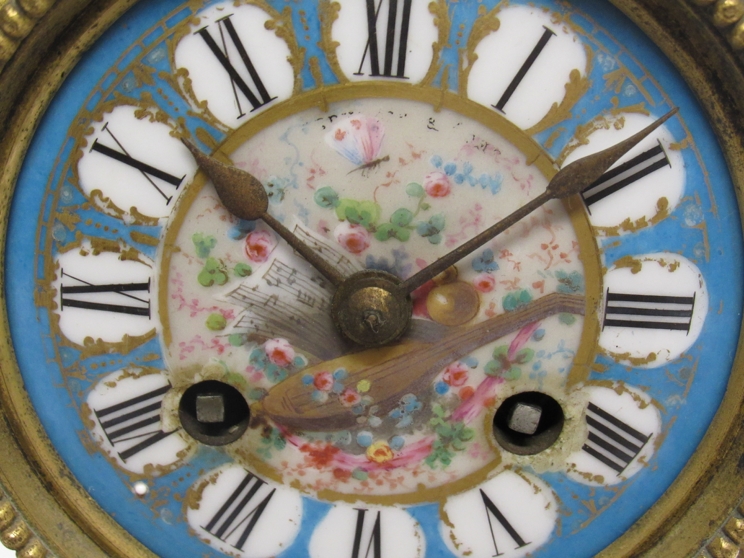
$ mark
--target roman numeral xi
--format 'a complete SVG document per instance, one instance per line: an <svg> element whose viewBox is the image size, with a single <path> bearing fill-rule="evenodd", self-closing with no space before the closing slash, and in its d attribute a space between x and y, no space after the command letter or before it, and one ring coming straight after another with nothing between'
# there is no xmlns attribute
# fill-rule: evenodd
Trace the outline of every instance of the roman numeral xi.
<svg viewBox="0 0 744 558"><path fill-rule="evenodd" d="M254 66L231 20L229 15L217 20L221 47L220 47L205 26L196 32L205 42L211 51L229 75L233 85L233 93L239 112L239 118L245 116L241 104L238 90L242 93L252 106L252 112L274 100L277 97L271 97ZM236 49L245 69L250 77L252 88L242 77L229 57L225 30L233 45Z"/></svg>

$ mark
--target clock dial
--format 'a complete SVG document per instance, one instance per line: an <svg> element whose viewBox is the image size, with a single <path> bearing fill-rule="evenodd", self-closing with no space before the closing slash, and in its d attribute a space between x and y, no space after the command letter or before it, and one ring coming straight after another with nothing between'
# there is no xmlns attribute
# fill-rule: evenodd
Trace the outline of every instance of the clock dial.
<svg viewBox="0 0 744 558"><path fill-rule="evenodd" d="M610 4L591 2L459 2L406 0L278 3L162 0L139 4L102 37L64 86L36 135L20 175L10 221L6 275L11 332L25 384L42 422L67 465L104 509L158 556L324 557L575 556L593 556L620 536L662 495L694 452L723 397L737 341L742 295L729 287L743 256L732 181L701 111L675 70ZM677 106L680 110L575 196L547 202L410 293L411 322L400 337L386 344L350 341L338 327L338 293L360 279L404 281L543 194L558 170L627 139ZM267 209L242 206L242 193L232 200L181 139L231 168L222 172L241 178L232 193L260 183ZM375 334L389 315L367 307L358 326ZM335 271L324 273L293 249L302 243ZM245 211L261 218L247 221L234 215Z"/></svg>

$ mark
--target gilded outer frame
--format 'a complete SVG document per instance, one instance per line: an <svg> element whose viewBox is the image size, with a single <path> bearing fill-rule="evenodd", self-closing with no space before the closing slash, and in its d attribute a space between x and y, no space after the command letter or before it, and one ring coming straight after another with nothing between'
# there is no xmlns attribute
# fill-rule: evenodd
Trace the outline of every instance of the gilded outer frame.
<svg viewBox="0 0 744 558"><path fill-rule="evenodd" d="M105 514L72 476L48 440L25 391L11 345L2 288L0 292L0 480L0 542L17 551L19 558L119 556L129 558L154 556ZM36 125L54 94L82 53L101 33L138 0L0 0L0 246L5 244L7 219L16 178ZM744 353L740 336L739 349L725 399L695 456L659 502L619 539L599 555L603 557L638 556L678 557L694 555L735 558L743 552L744 523L742 519L744 489ZM744 198L744 0L610 0L646 32L673 62L695 92L717 134L730 168L741 210ZM0 255L0 287L4 286L4 250Z"/></svg>

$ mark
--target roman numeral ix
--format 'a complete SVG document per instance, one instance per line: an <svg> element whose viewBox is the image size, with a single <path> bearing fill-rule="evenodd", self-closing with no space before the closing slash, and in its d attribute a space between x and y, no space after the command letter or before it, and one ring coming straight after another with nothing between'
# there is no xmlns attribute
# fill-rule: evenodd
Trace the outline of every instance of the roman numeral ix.
<svg viewBox="0 0 744 558"><path fill-rule="evenodd" d="M640 452L651 437L639 432L592 403L588 404L586 415L586 420L589 432L587 442L583 445L582 450L614 470L620 475Z"/></svg>
<svg viewBox="0 0 744 558"><path fill-rule="evenodd" d="M237 549L242 550L261 516L264 512L274 494L275 488L251 509L247 509L260 489L265 486L266 482L247 471L246 476L204 528L208 532L219 539L230 544ZM232 536L237 533L237 537ZM235 542L230 542L231 538Z"/></svg>
<svg viewBox="0 0 744 558"><path fill-rule="evenodd" d="M129 294L133 292L150 292L150 281L139 283L113 284L95 285L66 273L62 270L62 276L69 278L84 284L74 286L62 285L60 291L62 311L66 307L73 307L92 310L150 317L150 300ZM72 297L83 295L97 294L98 293L114 293L140 304L130 305L101 303Z"/></svg>
<svg viewBox="0 0 744 558"><path fill-rule="evenodd" d="M590 206L658 170L671 165L667 155L660 142L658 145L644 152L623 164L607 172L582 192L582 196L589 211Z"/></svg>
<svg viewBox="0 0 744 558"><path fill-rule="evenodd" d="M239 118L245 116L240 101L237 89L241 92L253 107L251 112L273 101L277 97L271 97L259 76L231 20L232 14L217 20L222 49L221 49L206 27L199 30L195 33L200 35L219 62L228 73L233 85L233 92L239 113ZM250 77L255 93L241 76L229 58L224 30L226 31L231 41L237 50L244 67Z"/></svg>
<svg viewBox="0 0 744 558"><path fill-rule="evenodd" d="M120 458L124 461L142 451L175 432L163 432L160 427L160 414L163 398L171 386L169 384L158 389L153 390L144 394L94 412L104 432L112 446L134 440L142 440L119 453Z"/></svg>
<svg viewBox="0 0 744 558"><path fill-rule="evenodd" d="M366 8L368 32L368 39L358 71L355 75L363 75L362 69L368 54L370 56L371 77L383 77L406 78L405 69L412 0L403 0L400 18L400 22L398 26L398 0L388 0L388 15L384 47L384 65L382 73L380 69L380 54L378 42L377 27L378 17L384 0L380 0L376 7L373 0L366 0Z"/></svg>
<svg viewBox="0 0 744 558"><path fill-rule="evenodd" d="M628 328L671 330L677 330L689 333L694 309L695 297L644 295L611 293L608 288L607 295L603 328L610 326Z"/></svg>
<svg viewBox="0 0 744 558"><path fill-rule="evenodd" d="M492 515L507 532L517 546L514 548L521 548L531 543L525 541L517 532L498 508L481 488L480 491L485 508L495 552L495 556L499 556L503 555L498 548L491 518Z"/></svg>
<svg viewBox="0 0 744 558"><path fill-rule="evenodd" d="M183 180L185 175L180 178L142 162L132 157L116 137L111 130L107 122L101 130L106 132L116 144L121 151L119 151L101 143L96 139L91 147L91 151L97 152L105 156L127 165L140 171L143 176L151 185L166 201L166 206L172 200L172 196L167 195L158 185L153 179L158 179L173 186L178 189Z"/></svg>

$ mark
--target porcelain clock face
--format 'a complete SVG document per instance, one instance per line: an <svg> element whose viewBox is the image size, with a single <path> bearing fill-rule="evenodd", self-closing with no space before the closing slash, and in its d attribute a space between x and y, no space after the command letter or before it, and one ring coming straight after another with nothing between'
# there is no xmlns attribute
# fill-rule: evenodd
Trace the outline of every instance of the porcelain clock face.
<svg viewBox="0 0 744 558"><path fill-rule="evenodd" d="M105 511L158 556L337 557L593 556L620 536L661 496L693 454L722 399L736 347L742 300L736 282L743 252L735 195L722 156L698 106L674 69L616 9L604 2L392 0L188 2L157 0L139 4L101 38L66 82L40 126L22 170L11 212L6 276L9 318L23 379L42 422L63 459ZM568 197L537 203L563 170L646 129L672 109L679 108L614 164ZM416 274L530 203L536 207L430 276ZM235 199L210 170L217 161L239 181ZM409 317L393 336L379 342L399 301ZM398 300L378 285L401 284L411 293ZM339 315L352 316L360 335L339 327ZM250 189L267 204L264 212L246 194Z"/></svg>

